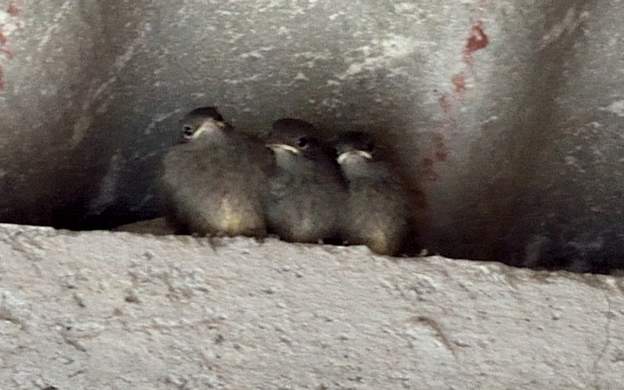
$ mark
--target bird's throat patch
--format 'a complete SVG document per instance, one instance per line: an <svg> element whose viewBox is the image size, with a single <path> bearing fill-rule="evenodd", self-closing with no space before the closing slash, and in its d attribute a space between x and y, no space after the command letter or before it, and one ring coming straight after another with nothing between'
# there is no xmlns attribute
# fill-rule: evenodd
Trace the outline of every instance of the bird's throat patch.
<svg viewBox="0 0 624 390"><path fill-rule="evenodd" d="M219 210L219 220L223 231L231 235L235 235L240 233L244 229L245 223L245 219L242 213L239 208L235 207L230 199L224 198L221 202Z"/></svg>
<svg viewBox="0 0 624 390"><path fill-rule="evenodd" d="M372 250L378 253L388 253L390 250L390 243L386 234L384 231L378 229L371 233L368 239L369 243L368 244Z"/></svg>

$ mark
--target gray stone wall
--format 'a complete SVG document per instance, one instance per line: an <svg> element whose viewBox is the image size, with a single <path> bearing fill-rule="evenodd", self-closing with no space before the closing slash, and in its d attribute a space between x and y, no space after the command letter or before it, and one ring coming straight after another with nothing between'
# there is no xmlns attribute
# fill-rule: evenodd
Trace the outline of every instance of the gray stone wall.
<svg viewBox="0 0 624 390"><path fill-rule="evenodd" d="M622 15L624 3L616 0L586 1L485 0L445 1L260 0L254 1L134 1L0 0L0 220L72 227L105 226L156 216L158 203L153 186L154 168L163 149L173 142L180 114L198 105L216 104L235 125L250 132L263 132L275 118L288 115L308 119L332 134L340 130L363 129L373 131L395 148L402 167L424 196L413 203L423 214L422 236L428 248L452 256L497 259L512 263L544 264L545 258L580 272L619 262L624 250L622 243L622 146L621 125L624 112Z"/></svg>

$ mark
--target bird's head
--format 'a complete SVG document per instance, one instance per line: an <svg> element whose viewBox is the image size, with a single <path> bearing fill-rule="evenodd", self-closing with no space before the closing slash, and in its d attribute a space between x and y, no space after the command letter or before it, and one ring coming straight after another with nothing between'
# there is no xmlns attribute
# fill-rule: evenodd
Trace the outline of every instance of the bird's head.
<svg viewBox="0 0 624 390"><path fill-rule="evenodd" d="M271 149L275 155L277 160L290 160L304 158L313 159L323 152L323 145L314 134L316 130L312 125L307 122L296 119L285 118L277 121L273 124L272 129L266 140L267 147Z"/></svg>
<svg viewBox="0 0 624 390"><path fill-rule="evenodd" d="M375 145L370 135L360 132L347 132L340 135L333 143L336 151L337 161L341 166L366 163L374 161L375 154Z"/></svg>
<svg viewBox="0 0 624 390"><path fill-rule="evenodd" d="M218 134L222 134L231 129L231 125L225 122L222 116L218 111L216 107L200 107L186 114L181 121L182 129L182 142L192 142L207 136Z"/></svg>

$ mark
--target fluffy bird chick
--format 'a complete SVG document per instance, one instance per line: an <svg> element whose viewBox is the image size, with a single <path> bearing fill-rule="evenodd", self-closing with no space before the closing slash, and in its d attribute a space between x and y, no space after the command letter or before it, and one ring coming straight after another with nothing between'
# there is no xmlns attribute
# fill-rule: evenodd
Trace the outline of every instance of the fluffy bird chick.
<svg viewBox="0 0 624 390"><path fill-rule="evenodd" d="M410 214L408 194L400 178L395 173L388 162L383 159L382 152L376 148L369 135L359 132L350 132L340 135L335 143L337 159L343 175L348 183L348 198L343 211L342 237L348 244L365 244L374 252L385 255L397 255L401 249L410 228Z"/></svg>
<svg viewBox="0 0 624 390"><path fill-rule="evenodd" d="M295 119L281 119L274 123L266 144L273 152L275 160L275 168L269 182L270 189L266 197L265 210L267 221L270 231L286 241L312 243L335 238L339 230L339 209L343 207L346 194L346 187L334 158L329 149L314 136L314 127L307 122Z"/></svg>
<svg viewBox="0 0 624 390"><path fill-rule="evenodd" d="M182 119L182 143L171 148L165 156L163 162L162 187L167 208L167 218L180 232L202 235L224 235L228 236L243 235L260 237L266 235L266 227L263 211L262 198L267 189L267 176L273 163L273 157L261 141L237 131L224 121L220 113L213 107L203 107L191 111Z"/></svg>

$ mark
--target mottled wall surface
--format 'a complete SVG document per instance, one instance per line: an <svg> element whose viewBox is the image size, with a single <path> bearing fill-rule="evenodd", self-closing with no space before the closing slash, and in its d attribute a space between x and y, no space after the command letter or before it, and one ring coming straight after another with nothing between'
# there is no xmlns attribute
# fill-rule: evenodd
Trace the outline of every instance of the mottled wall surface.
<svg viewBox="0 0 624 390"><path fill-rule="evenodd" d="M621 196L624 180L619 169L624 157L620 124L624 115L624 41L621 36L624 3L616 0L588 1L483 0L443 1L334 0L180 1L122 1L0 0L0 220L69 226L100 226L154 216L157 204L152 185L154 168L163 149L174 141L180 114L196 105L215 104L237 127L262 132L275 118L287 115L307 118L331 134L338 130L369 129L396 148L404 169L422 190L428 223L421 230L427 247L450 256L493 258L516 263L526 259L533 264L572 258L571 268L584 270L583 258L601 261L624 255Z"/></svg>

